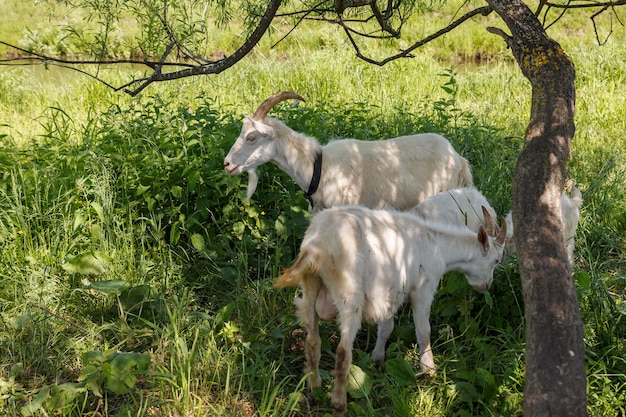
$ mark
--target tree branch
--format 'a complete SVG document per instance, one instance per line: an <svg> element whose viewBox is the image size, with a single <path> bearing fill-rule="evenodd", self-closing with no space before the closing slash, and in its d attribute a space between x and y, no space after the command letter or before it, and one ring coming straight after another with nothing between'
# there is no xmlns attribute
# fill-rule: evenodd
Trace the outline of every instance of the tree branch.
<svg viewBox="0 0 626 417"><path fill-rule="evenodd" d="M451 31L469 19L477 15L481 15L486 16L492 12L491 6L483 6L467 13L447 26L427 37L415 43L410 47L395 55L391 56L379 61L365 56L360 51L357 44L351 36L349 30L343 25L347 35L349 38L356 52L357 57L371 64L382 66L397 59L407 57L412 57L411 52L420 47L438 38Z"/></svg>
<svg viewBox="0 0 626 417"><path fill-rule="evenodd" d="M72 60L48 56L24 49L2 41L0 43L28 55L23 57L0 60L0 64L12 62L24 61L39 62L47 65L62 64L58 66L66 67L89 76L117 91L121 90L134 97L151 84L155 82L169 81L195 75L218 74L234 65L246 56L258 43L269 27L283 0L269 0L267 7L257 26L248 39L235 51L230 55L215 61L203 60L207 63L200 65L189 64L182 62L165 62L173 47L179 43L174 39L170 39L168 46L158 61L125 59L111 60ZM153 70L152 74L143 78L135 79L120 87L113 87L97 76L74 67L71 65L106 65L109 64L135 64L147 66ZM163 73L164 67L184 68L169 72Z"/></svg>

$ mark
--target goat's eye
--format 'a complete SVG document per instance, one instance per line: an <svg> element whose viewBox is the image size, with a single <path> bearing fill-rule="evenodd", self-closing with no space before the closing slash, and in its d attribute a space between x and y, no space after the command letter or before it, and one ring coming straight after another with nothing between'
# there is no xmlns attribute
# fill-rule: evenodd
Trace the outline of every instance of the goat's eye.
<svg viewBox="0 0 626 417"><path fill-rule="evenodd" d="M254 133L250 133L245 137L246 141L251 143L254 142L257 138L257 134Z"/></svg>

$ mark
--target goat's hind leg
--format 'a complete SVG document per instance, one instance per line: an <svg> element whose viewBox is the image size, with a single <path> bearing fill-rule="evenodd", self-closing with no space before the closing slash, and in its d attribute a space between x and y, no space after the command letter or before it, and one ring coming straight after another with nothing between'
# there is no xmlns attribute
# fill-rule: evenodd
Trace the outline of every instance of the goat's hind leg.
<svg viewBox="0 0 626 417"><path fill-rule="evenodd" d="M344 309L339 314L341 336L339 344L336 350L334 377L334 390L331 400L331 404L334 410L341 413L345 411L347 406L347 382L352 361L352 350L354 341L361 324L360 308L353 306L344 305Z"/></svg>
<svg viewBox="0 0 626 417"><path fill-rule="evenodd" d="M308 384L310 389L316 388L321 386L321 379L319 371L319 366L321 355L321 339L319 333L319 318L316 311L316 296L319 290L319 286L317 282L303 281L302 289L303 293L302 298L296 299L297 312L299 317L307 332L304 349L305 357L305 373L312 373L308 379Z"/></svg>

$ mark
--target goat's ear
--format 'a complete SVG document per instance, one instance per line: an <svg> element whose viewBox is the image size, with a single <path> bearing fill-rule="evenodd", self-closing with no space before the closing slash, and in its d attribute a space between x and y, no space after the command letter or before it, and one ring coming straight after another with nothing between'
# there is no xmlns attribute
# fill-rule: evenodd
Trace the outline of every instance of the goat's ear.
<svg viewBox="0 0 626 417"><path fill-rule="evenodd" d="M488 235L483 225L479 225L478 236L478 240L481 245L481 247L483 255L487 254L489 250L489 240Z"/></svg>
<svg viewBox="0 0 626 417"><path fill-rule="evenodd" d="M250 122L253 128L262 134L267 135L271 135L272 131L273 131L272 127L261 121L256 120L251 117L247 117Z"/></svg>
<svg viewBox="0 0 626 417"><path fill-rule="evenodd" d="M504 245L506 240L507 227L507 223L503 218L501 224L502 224L496 239L496 243L499 245Z"/></svg>

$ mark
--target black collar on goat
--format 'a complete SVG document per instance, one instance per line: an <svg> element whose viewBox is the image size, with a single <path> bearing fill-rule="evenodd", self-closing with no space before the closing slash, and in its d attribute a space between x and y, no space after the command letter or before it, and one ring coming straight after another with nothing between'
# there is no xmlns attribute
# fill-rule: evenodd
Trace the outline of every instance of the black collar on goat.
<svg viewBox="0 0 626 417"><path fill-rule="evenodd" d="M312 207L314 206L312 198L312 195L317 191L321 177L322 159L322 152L319 152L316 157L314 163L314 167L313 174L308 191L304 195L307 199Z"/></svg>

